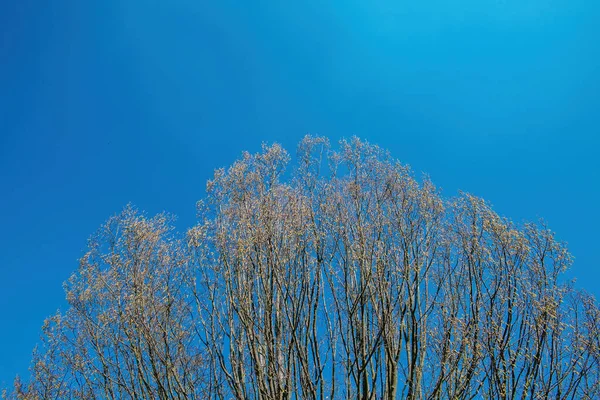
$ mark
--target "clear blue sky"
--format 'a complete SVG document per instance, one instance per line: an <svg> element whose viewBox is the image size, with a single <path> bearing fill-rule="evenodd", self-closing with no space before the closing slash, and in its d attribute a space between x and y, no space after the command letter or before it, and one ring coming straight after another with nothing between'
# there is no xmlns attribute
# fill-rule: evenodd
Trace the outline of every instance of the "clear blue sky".
<svg viewBox="0 0 600 400"><path fill-rule="evenodd" d="M498 212L518 222L544 217L562 240L567 241L576 259L572 274L578 276L578 285L600 297L599 238L600 170L600 7L595 0L468 0L450 1L352 0L281 2L175 0L165 1L134 0L70 1L19 0L0 3L0 383L10 383L15 373L26 374L31 351L37 340L43 319L65 305L61 284L76 267L89 235L108 217L130 202L151 214L166 210L178 214L180 230L195 222L195 202L203 196L206 182L214 168L229 165L244 150L257 151L262 141L281 143L293 153L297 141L308 132L336 139L356 135L390 150L392 154L419 172L427 172L449 197L462 189L490 200Z"/></svg>

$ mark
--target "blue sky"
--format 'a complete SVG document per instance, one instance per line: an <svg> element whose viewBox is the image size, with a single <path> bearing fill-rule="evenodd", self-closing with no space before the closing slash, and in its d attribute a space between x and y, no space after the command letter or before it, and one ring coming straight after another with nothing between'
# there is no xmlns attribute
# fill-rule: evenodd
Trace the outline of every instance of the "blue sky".
<svg viewBox="0 0 600 400"><path fill-rule="evenodd" d="M597 262L600 192L600 46L600 4L591 0L494 0L424 1L352 0L281 2L171 0L167 1L49 1L19 0L0 4L0 334L0 385L11 382L15 373L25 374L43 319L65 305L61 284L76 267L88 237L104 220L130 202L151 214L165 210L177 214L181 231L195 222L195 202L203 196L206 181L215 168L229 165L243 150L258 151L262 142L279 142L293 154L297 142L307 133L326 135L333 141L355 135L382 146L419 173L426 172L448 197L462 190L487 198L499 213L519 222L543 217L568 245L577 260L570 274L578 277L577 285L600 297L600 270Z"/></svg>

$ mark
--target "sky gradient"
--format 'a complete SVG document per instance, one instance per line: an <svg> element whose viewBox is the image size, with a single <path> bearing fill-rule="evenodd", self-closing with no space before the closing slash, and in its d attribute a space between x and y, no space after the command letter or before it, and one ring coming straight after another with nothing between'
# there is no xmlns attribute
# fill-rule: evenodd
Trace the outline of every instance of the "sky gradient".
<svg viewBox="0 0 600 400"><path fill-rule="evenodd" d="M166 211L179 215L178 229L183 230L195 223L195 202L204 196L205 183L215 168L229 165L245 150L258 151L262 142L279 142L294 156L296 143L307 133L328 136L332 141L356 135L389 150L393 156L430 176L447 197L463 190L490 200L496 211L518 223L543 217L576 257L570 276L576 276L578 286L600 297L599 239L600 145L600 3L590 0L493 0L425 1L351 0L280 2L172 0L168 1L67 1L22 0L1 2L0 18L0 387L11 383L15 374L25 375L44 318L65 306L62 282L76 269L88 237L109 217L130 202L150 214Z"/></svg>

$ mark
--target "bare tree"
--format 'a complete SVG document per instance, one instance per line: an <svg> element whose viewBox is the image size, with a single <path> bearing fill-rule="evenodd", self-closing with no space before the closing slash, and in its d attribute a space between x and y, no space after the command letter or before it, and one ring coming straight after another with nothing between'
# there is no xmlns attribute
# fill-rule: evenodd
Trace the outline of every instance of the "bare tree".
<svg viewBox="0 0 600 400"><path fill-rule="evenodd" d="M600 397L600 313L596 301L561 277L572 261L565 247L543 223L518 226L496 214L485 201L467 194L445 200L427 178L417 182L410 170L379 148L354 138L333 150L325 138L307 136L299 145L296 169L288 173L289 154L279 145L265 146L260 154L245 154L227 170L219 169L207 186L208 197L198 204L199 223L180 240L172 232L164 215L149 220L129 208L112 219L93 241L78 271L66 285L70 310L49 319L44 327L43 343L34 355L31 378L26 384L17 380L13 397L34 398L395 399L526 399L591 399Z"/></svg>
<svg viewBox="0 0 600 400"><path fill-rule="evenodd" d="M31 399L68 399L73 398L100 399L145 399L154 398L165 399L202 398L204 377L203 354L195 333L196 320L189 282L192 274L184 247L173 237L168 215L160 215L148 220L129 206L121 214L110 219L89 242L89 250L81 260L79 268L64 285L70 308L65 314L59 312L44 323L42 345L35 351L30 384L17 384L17 397Z"/></svg>

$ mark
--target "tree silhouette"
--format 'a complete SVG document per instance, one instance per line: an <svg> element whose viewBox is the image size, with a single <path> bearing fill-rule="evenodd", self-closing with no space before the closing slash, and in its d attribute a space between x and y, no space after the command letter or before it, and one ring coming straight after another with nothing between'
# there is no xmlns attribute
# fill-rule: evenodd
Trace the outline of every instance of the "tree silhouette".
<svg viewBox="0 0 600 400"><path fill-rule="evenodd" d="M496 214L485 201L465 193L446 200L426 177L419 183L408 169L381 149L355 138L332 150L326 138L308 136L299 144L295 169L286 173L289 156L279 145L265 146L260 154L245 154L228 169L219 169L207 186L207 197L198 204L199 223L180 238L172 229L165 214L149 219L130 207L111 219L90 242L90 250L65 286L69 309L46 320L40 345L35 352L28 382L17 381L8 398L41 399L97 398L122 399L300 399L526 399L592 399L600 397L600 314L596 301L561 277L572 261L566 248L543 223L518 226Z"/></svg>

